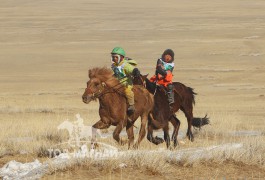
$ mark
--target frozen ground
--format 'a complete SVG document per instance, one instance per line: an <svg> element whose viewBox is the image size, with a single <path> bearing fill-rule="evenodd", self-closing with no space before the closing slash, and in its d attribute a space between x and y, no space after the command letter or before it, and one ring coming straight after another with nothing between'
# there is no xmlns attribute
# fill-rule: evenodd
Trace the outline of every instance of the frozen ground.
<svg viewBox="0 0 265 180"><path fill-rule="evenodd" d="M104 159L115 158L121 158L125 156L149 156L153 156L163 153L164 159L165 157L168 161L172 161L179 162L186 158L187 163L192 163L198 160L209 160L215 158L220 154L224 154L231 151L244 148L241 143L229 143L227 144L213 146L197 148L189 148L176 151L172 151L164 149L154 150L139 150L119 151L115 151L116 148L113 147L111 154L108 150L98 152L92 149L91 151L87 149L86 145L83 145L79 151L75 153L63 153L56 157L52 159L45 162L41 163L36 159L34 162L26 163L21 163L13 160L4 165L0 170L0 175L4 180L11 179L36 179L40 178L44 175L49 172L49 168L58 169L65 166L69 163L73 162L77 160L84 160L92 157L95 161ZM126 167L126 164L122 163L119 167Z"/></svg>

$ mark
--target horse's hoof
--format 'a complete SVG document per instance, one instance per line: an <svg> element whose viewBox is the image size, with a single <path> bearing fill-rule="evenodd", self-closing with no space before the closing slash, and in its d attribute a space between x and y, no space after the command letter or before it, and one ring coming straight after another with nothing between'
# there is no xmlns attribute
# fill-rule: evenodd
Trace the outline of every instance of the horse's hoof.
<svg viewBox="0 0 265 180"><path fill-rule="evenodd" d="M176 142L174 142L174 149L179 145L178 141Z"/></svg>
<svg viewBox="0 0 265 180"><path fill-rule="evenodd" d="M190 137L189 135L189 139L192 143L194 140L194 138L192 134Z"/></svg>
<svg viewBox="0 0 265 180"><path fill-rule="evenodd" d="M153 139L159 144L160 144L164 142L165 141L161 138L157 136Z"/></svg>
<svg viewBox="0 0 265 180"><path fill-rule="evenodd" d="M166 141L167 149L170 149L171 146L170 141Z"/></svg>
<svg viewBox="0 0 265 180"><path fill-rule="evenodd" d="M188 138L192 143L194 141L194 137L192 133L187 133Z"/></svg>
<svg viewBox="0 0 265 180"><path fill-rule="evenodd" d="M139 145L138 144L134 144L133 147L134 151L135 150L139 148Z"/></svg>
<svg viewBox="0 0 265 180"><path fill-rule="evenodd" d="M171 151L175 150L176 147L171 145L167 148Z"/></svg>
<svg viewBox="0 0 265 180"><path fill-rule="evenodd" d="M119 143L119 144L123 146L124 145L128 143L128 139L124 140L121 139Z"/></svg>

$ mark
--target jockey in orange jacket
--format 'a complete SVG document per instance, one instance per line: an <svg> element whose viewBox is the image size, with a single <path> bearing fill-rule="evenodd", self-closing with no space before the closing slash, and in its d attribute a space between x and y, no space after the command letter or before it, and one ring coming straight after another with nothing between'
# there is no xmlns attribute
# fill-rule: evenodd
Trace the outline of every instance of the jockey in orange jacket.
<svg viewBox="0 0 265 180"><path fill-rule="evenodd" d="M166 49L163 53L161 58L158 59L157 62L156 70L155 75L150 78L151 83L152 82L156 82L156 84L162 85L165 87L166 87L168 94L168 99L169 105L172 105L174 102L174 97L173 86L172 82L173 76L172 72L174 68L174 54L173 50L169 49Z"/></svg>

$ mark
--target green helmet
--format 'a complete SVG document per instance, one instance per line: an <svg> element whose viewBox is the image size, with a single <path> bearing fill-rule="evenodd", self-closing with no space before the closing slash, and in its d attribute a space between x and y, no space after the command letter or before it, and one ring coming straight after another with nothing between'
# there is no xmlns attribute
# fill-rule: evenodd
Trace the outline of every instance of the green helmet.
<svg viewBox="0 0 265 180"><path fill-rule="evenodd" d="M119 47L115 47L112 51L111 54L117 54L121 55L125 57L125 52L123 48Z"/></svg>

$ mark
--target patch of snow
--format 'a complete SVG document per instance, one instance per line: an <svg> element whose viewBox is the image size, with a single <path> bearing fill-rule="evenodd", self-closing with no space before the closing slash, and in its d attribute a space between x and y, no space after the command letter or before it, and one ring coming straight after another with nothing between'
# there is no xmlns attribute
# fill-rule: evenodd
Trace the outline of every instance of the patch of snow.
<svg viewBox="0 0 265 180"><path fill-rule="evenodd" d="M249 37L244 37L244 39L257 39L261 37L259 36L247 36Z"/></svg>
<svg viewBox="0 0 265 180"><path fill-rule="evenodd" d="M120 163L122 164L119 164L119 168L126 168L127 166L128 165L124 163Z"/></svg>
<svg viewBox="0 0 265 180"><path fill-rule="evenodd" d="M42 162L41 164L38 160L33 161L35 162L25 163L21 163L14 160L12 160L3 166L0 171L0 176L3 177L4 180L9 179L20 179L27 174L33 169L34 169L38 168L42 166Z"/></svg>
<svg viewBox="0 0 265 180"><path fill-rule="evenodd" d="M33 162L27 163L22 163L14 161L14 160L9 162L0 169L0 175L4 180L15 179L38 179L42 177L46 173L49 171L49 167L57 168L65 165L71 161L69 160L82 159L88 158L87 157L88 150L86 146L82 146L79 151L75 154L71 153L63 153L49 161L41 163L37 160ZM205 147L197 148L191 148L183 149L175 151L171 151L164 148L161 148L157 150L131 150L116 152L116 156L114 158L118 157L121 158L124 156L139 156L148 155L152 156L163 153L168 160L180 161L184 158L190 163L202 159L211 159L215 157L217 153L229 151L238 149L244 146L240 143L228 143L230 144L225 144L214 146ZM121 168L127 167L127 164L122 163L118 166ZM94 160L102 160L102 155L99 158L95 156ZM105 156L103 158L108 159L113 158L113 156ZM97 153L97 150L93 150L94 153Z"/></svg>
<svg viewBox="0 0 265 180"><path fill-rule="evenodd" d="M220 145L207 147L197 148L193 148L183 149L179 151L173 152L170 154L169 159L177 161L181 161L184 157L186 161L191 164L196 161L198 160L207 159L205 160L213 159L216 155L216 153L221 152L229 151L241 148L243 147L243 144L239 143L228 143L230 144L226 144Z"/></svg>
<svg viewBox="0 0 265 180"><path fill-rule="evenodd" d="M245 131L241 130L243 131L234 131L229 133L233 136L261 136L262 134L262 132L258 131Z"/></svg>
<svg viewBox="0 0 265 180"><path fill-rule="evenodd" d="M244 54L246 53L238 55L241 56L251 56L255 57L265 55L262 53L252 53Z"/></svg>

